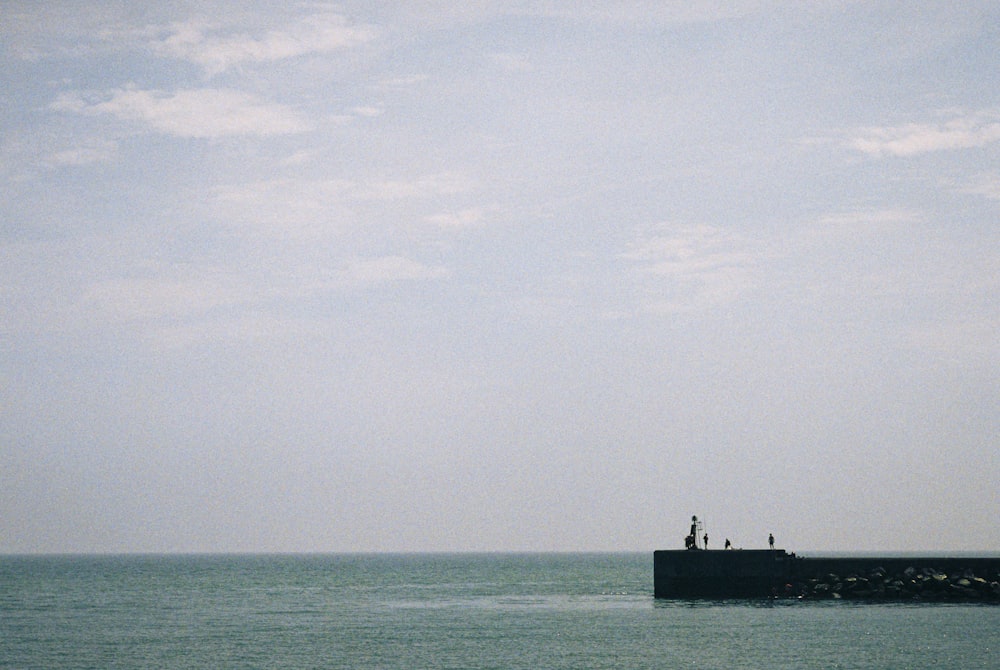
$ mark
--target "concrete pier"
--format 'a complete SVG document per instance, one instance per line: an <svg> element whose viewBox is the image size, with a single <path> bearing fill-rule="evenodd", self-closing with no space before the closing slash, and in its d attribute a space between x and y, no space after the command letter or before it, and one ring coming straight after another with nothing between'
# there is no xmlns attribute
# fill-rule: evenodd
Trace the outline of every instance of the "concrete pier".
<svg viewBox="0 0 1000 670"><path fill-rule="evenodd" d="M792 573L792 557L782 549L768 550L659 550L654 552L654 595L658 598L738 598L767 596L785 584Z"/></svg>

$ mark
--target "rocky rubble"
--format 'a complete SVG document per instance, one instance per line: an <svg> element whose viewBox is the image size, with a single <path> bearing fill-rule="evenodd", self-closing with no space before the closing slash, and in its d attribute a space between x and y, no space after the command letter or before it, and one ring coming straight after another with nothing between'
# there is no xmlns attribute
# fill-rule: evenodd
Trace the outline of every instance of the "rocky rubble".
<svg viewBox="0 0 1000 670"><path fill-rule="evenodd" d="M898 573L891 573L879 567L863 573L843 575L829 574L796 581L785 585L785 596L807 599L826 599L895 600L959 602L987 602L1000 603L1000 574L977 575L970 569L946 574L933 568L923 568L909 567Z"/></svg>

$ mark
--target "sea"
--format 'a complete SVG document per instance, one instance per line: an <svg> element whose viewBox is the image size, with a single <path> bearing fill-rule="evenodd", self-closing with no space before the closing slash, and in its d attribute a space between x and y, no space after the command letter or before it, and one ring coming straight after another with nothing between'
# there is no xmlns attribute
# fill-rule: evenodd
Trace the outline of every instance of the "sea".
<svg viewBox="0 0 1000 670"><path fill-rule="evenodd" d="M580 554L428 554L0 556L0 668L373 668L440 669L757 668L1000 668L1000 606L965 604L893 604L782 600L714 601L654 600L652 551L644 553Z"/></svg>

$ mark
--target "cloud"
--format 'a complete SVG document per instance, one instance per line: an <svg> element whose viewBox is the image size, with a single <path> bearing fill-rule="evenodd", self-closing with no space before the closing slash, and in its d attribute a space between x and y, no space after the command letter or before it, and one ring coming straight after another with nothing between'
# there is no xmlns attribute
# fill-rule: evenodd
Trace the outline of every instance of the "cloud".
<svg viewBox="0 0 1000 670"><path fill-rule="evenodd" d="M484 216L484 210L481 208L466 208L458 211L451 211L430 215L424 218L426 222L437 225L443 228L454 228L474 226L480 223Z"/></svg>
<svg viewBox="0 0 1000 670"><path fill-rule="evenodd" d="M347 265L345 278L353 282L370 283L381 283L394 281L436 279L448 277L450 273L447 268L440 266L428 266L401 256L387 256L375 258L360 258L351 260Z"/></svg>
<svg viewBox="0 0 1000 670"><path fill-rule="evenodd" d="M428 75L424 74L414 74L406 76L383 79L376 84L376 87L380 89L401 90L412 88L423 84L429 81Z"/></svg>
<svg viewBox="0 0 1000 670"><path fill-rule="evenodd" d="M80 59L117 53L125 49L139 48L150 39L145 27L151 15L162 8L138 3L97 3L81 2L21 3L5 3L3 20L0 24L5 52L18 58L33 62L45 59Z"/></svg>
<svg viewBox="0 0 1000 670"><path fill-rule="evenodd" d="M80 166L109 161L116 154L118 147L117 142L95 138L84 140L73 147L54 152L49 157L48 164L55 166Z"/></svg>
<svg viewBox="0 0 1000 670"><path fill-rule="evenodd" d="M376 117L381 115L384 111L381 107L371 106L358 106L350 110L351 113L362 117Z"/></svg>
<svg viewBox="0 0 1000 670"><path fill-rule="evenodd" d="M357 189L357 198L381 200L414 197L426 197L434 195L453 195L467 191L472 185L470 181L461 175L453 172L446 172L422 176L414 179L402 180L393 180L369 183Z"/></svg>
<svg viewBox="0 0 1000 670"><path fill-rule="evenodd" d="M280 307L320 295L399 282L445 279L452 274L446 267L426 264L401 255L366 257L348 257L338 262L335 270L324 264L299 263L291 272L279 252L274 264L266 263L253 273L237 267L232 268L189 265L147 264L141 274L93 280L73 303L55 308L62 313L61 322L103 327L110 326L134 329L160 348L180 348L199 341L255 340L313 332L323 327L320 320L285 315ZM16 310L8 309L12 316L18 316Z"/></svg>
<svg viewBox="0 0 1000 670"><path fill-rule="evenodd" d="M820 233L838 233L845 232L852 236L864 230L871 230L880 231L919 221L924 217L916 210L887 208L885 209L871 209L846 211L828 214L819 218L814 230Z"/></svg>
<svg viewBox="0 0 1000 670"><path fill-rule="evenodd" d="M984 173L973 178L966 184L955 189L959 192L974 195L978 195L993 200L1000 200L1000 174L996 173Z"/></svg>
<svg viewBox="0 0 1000 670"><path fill-rule="evenodd" d="M435 207L437 211L451 199L472 189L475 183L461 174L448 172L417 176L407 179L362 181L346 179L307 180L280 178L214 188L211 203L215 216L227 225L237 228L250 228L259 233L306 238L322 235L331 228L359 222L360 212L376 204L384 213L383 205L394 203L405 209L399 211L400 218L392 221L422 221L439 225L467 225L474 222L476 212L459 210L459 220L444 221L429 212L423 216L418 212L422 208ZM409 201L421 201L419 206Z"/></svg>
<svg viewBox="0 0 1000 670"><path fill-rule="evenodd" d="M720 247L731 246L734 237L715 227L706 225L676 227L666 234L659 234L644 238L634 243L629 251L620 255L621 258L642 263L641 271L647 274L666 276L692 275L714 268L736 264L740 264L746 260L745 254L725 250Z"/></svg>
<svg viewBox="0 0 1000 670"><path fill-rule="evenodd" d="M570 4L551 0L545 0L536 4L531 13L544 16L552 16L605 23L650 23L671 24L709 22L736 18L760 12L763 6L760 0L731 0L724 2L716 0L615 0L611 2Z"/></svg>
<svg viewBox="0 0 1000 670"><path fill-rule="evenodd" d="M644 311L671 312L710 307L731 302L748 282L753 260L751 254L743 249L742 241L732 234L716 227L705 225L667 227L652 235L643 236L631 245L629 250L618 257L634 263L636 272L645 290Z"/></svg>
<svg viewBox="0 0 1000 670"><path fill-rule="evenodd" d="M490 60L501 69L508 72L531 72L534 68L530 59L527 55L519 53L504 52L493 54L489 56Z"/></svg>
<svg viewBox="0 0 1000 670"><path fill-rule="evenodd" d="M84 166L113 161L118 154L120 145L116 140L93 136L74 135L59 127L51 127L45 132L38 132L31 129L13 129L0 142L0 176L16 182L32 181L46 170ZM0 193L0 202L4 201L4 196L12 196L11 188L5 193Z"/></svg>
<svg viewBox="0 0 1000 670"><path fill-rule="evenodd" d="M559 0L535 0L529 3L514 3L491 0L469 0L460 4L449 0L422 0L418 2L400 3L397 11L402 22L427 29L445 25L481 24L506 16L522 16L551 18L599 24L654 24L667 25L715 21L735 18L760 12L766 5L760 0L615 0L600 2L569 3Z"/></svg>
<svg viewBox="0 0 1000 670"><path fill-rule="evenodd" d="M965 114L937 124L924 124L912 123L903 125L866 128L848 138L847 145L851 148L873 157L893 156L907 157L930 152L981 147L1000 140L1000 114L991 110L975 113Z"/></svg>
<svg viewBox="0 0 1000 670"><path fill-rule="evenodd" d="M832 212L805 223L792 234L782 240L777 255L798 258L811 258L818 254L843 253L842 262L863 257L856 252L863 247L869 253L890 243L894 240L912 237L918 226L926 221L927 215L921 211L901 208L864 209Z"/></svg>
<svg viewBox="0 0 1000 670"><path fill-rule="evenodd" d="M126 88L111 91L108 99L93 102L80 92L63 94L51 105L51 109L91 115L109 114L121 120L144 123L156 131L180 137L207 138L247 135L266 136L301 132L311 129L311 124L294 110L282 105L262 102L242 92L225 89L192 89L169 93L161 91Z"/></svg>
<svg viewBox="0 0 1000 670"><path fill-rule="evenodd" d="M300 180L280 178L212 188L208 203L215 219L230 227L284 238L310 238L321 234L330 225L351 215L345 203L354 185L352 181L339 179L319 180Z"/></svg>
<svg viewBox="0 0 1000 670"><path fill-rule="evenodd" d="M371 41L376 35L374 28L364 25L352 27L342 15L325 12L306 17L281 30L273 30L260 37L245 35L217 35L214 27L206 21L198 20L171 24L172 35L154 44L154 49L160 53L190 61L202 66L208 74L217 74L244 62L258 63L276 61L313 53L324 53L359 45Z"/></svg>

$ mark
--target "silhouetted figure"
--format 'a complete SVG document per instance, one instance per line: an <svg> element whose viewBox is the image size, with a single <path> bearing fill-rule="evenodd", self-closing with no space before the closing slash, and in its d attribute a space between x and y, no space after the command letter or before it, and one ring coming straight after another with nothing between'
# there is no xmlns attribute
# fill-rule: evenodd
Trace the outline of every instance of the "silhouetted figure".
<svg viewBox="0 0 1000 670"><path fill-rule="evenodd" d="M769 534L769 538L768 538L770 549L774 549L775 540L773 534Z"/></svg>
<svg viewBox="0 0 1000 670"><path fill-rule="evenodd" d="M704 549L708 550L708 545L709 537L707 533L703 536L704 545Z"/></svg>
<svg viewBox="0 0 1000 670"><path fill-rule="evenodd" d="M689 534L685 541L687 549L698 550L697 542L698 520L696 516L692 516L690 530Z"/></svg>
<svg viewBox="0 0 1000 670"><path fill-rule="evenodd" d="M732 548L732 544L728 538L726 538L724 547L727 551L728 550Z"/></svg>

